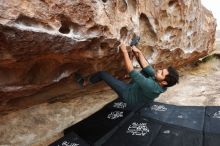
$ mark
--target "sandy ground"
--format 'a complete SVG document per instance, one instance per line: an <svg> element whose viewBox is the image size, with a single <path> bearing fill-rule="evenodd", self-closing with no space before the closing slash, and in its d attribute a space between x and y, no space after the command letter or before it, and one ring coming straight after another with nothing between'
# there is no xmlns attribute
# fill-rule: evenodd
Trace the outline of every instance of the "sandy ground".
<svg viewBox="0 0 220 146"><path fill-rule="evenodd" d="M110 101L114 100L117 96L113 91L108 89L102 92L96 93L92 95L88 95L70 100L67 102L59 102L48 104L47 103L34 106L33 107L17 111L4 116L0 117L0 146L28 146L32 145L37 146L44 146L49 144L56 140L63 135L62 132L65 128L70 126L79 121L87 117L101 108ZM198 106L211 105L220 106L220 63L219 59L212 58L209 61L193 67L194 68L186 67L180 71L181 76L179 84L171 88L165 93L160 96L156 101L172 104L181 105L189 105ZM220 52L220 46L216 45L216 52Z"/></svg>

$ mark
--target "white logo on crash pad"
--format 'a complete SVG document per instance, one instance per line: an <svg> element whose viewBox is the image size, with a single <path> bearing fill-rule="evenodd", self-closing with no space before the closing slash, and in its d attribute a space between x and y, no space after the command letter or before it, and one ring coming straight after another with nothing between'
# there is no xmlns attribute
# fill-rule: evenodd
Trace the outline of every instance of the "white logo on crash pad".
<svg viewBox="0 0 220 146"><path fill-rule="evenodd" d="M213 116L213 118L220 118L220 111L216 112L215 112Z"/></svg>
<svg viewBox="0 0 220 146"><path fill-rule="evenodd" d="M121 111L113 111L115 112L111 112L107 117L109 119L116 119L122 117L123 117L123 112Z"/></svg>
<svg viewBox="0 0 220 146"><path fill-rule="evenodd" d="M166 130L162 132L165 134L170 134L170 130Z"/></svg>
<svg viewBox="0 0 220 146"><path fill-rule="evenodd" d="M149 128L147 127L147 123L137 123L135 122L131 124L128 128L127 133L131 133L132 135L141 136L145 136L148 132L149 134Z"/></svg>
<svg viewBox="0 0 220 146"><path fill-rule="evenodd" d="M163 105L153 105L152 107L151 105L151 110L158 111L167 111L167 108Z"/></svg>
<svg viewBox="0 0 220 146"><path fill-rule="evenodd" d="M127 104L123 102L117 102L115 103L114 103L113 107L123 109L127 106Z"/></svg>
<svg viewBox="0 0 220 146"><path fill-rule="evenodd" d="M75 143L71 143L71 142L64 141L61 146L79 146L79 144ZM59 144L58 146L60 146Z"/></svg>

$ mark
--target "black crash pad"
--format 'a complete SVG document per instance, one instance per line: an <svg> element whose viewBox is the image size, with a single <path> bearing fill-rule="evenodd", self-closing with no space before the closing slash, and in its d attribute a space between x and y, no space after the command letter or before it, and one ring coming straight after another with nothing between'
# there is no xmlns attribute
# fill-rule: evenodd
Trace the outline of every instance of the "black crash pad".
<svg viewBox="0 0 220 146"><path fill-rule="evenodd" d="M66 135L53 143L48 146L89 146L87 143L74 133L72 133L74 132L70 133L67 135Z"/></svg>
<svg viewBox="0 0 220 146"><path fill-rule="evenodd" d="M134 108L127 107L125 103L119 99L118 99L108 104L99 111L82 121L64 130L65 135L63 139L67 138L71 133L75 133L86 143L92 146L220 146L220 107L180 106L172 105L156 102L150 102L143 105L139 105Z"/></svg>
<svg viewBox="0 0 220 146"><path fill-rule="evenodd" d="M202 132L200 131L180 127L156 121L152 119L146 118L136 114L119 129L104 143L104 146L112 146L116 145L121 146L132 146L136 145L141 146L180 146L178 145L185 146L202 146L203 139Z"/></svg>
<svg viewBox="0 0 220 146"><path fill-rule="evenodd" d="M214 106L212 107L206 107L205 121L204 130L204 134L205 138L204 142L205 146L220 146L220 107L218 106Z"/></svg>
<svg viewBox="0 0 220 146"><path fill-rule="evenodd" d="M189 128L202 131L203 129L205 113L205 107L193 106L179 106L171 105L155 102L153 102L153 103L145 105L140 111L142 116L152 118L159 121L177 126Z"/></svg>
<svg viewBox="0 0 220 146"><path fill-rule="evenodd" d="M65 135L71 132L75 132L76 133L82 138L90 144L93 145L97 145L110 136L115 131L116 131L119 126L131 116L133 115L133 113L132 109L128 108L126 104L122 100L118 99L108 104L100 110L91 116L80 122L64 130Z"/></svg>

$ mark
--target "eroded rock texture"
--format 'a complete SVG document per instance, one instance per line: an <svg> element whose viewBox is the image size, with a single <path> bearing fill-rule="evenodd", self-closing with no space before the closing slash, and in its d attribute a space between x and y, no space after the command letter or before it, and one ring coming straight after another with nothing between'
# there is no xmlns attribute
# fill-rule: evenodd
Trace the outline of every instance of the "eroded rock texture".
<svg viewBox="0 0 220 146"><path fill-rule="evenodd" d="M0 3L0 112L14 109L19 101L19 107L21 107L47 101L49 97L45 95L40 101L30 97L56 84L62 82L66 78L71 77L73 72L79 71L85 76L100 70L106 70L120 78L124 77L125 73L123 65L122 56L118 53L116 49L120 39L128 40L129 36L136 34L141 36L141 41L139 47L144 51L147 58L158 68L170 65L178 67L197 60L212 51L215 38L216 23L211 12L202 6L200 0L73 0L6 0L1 0ZM25 96L27 102L21 102Z"/></svg>

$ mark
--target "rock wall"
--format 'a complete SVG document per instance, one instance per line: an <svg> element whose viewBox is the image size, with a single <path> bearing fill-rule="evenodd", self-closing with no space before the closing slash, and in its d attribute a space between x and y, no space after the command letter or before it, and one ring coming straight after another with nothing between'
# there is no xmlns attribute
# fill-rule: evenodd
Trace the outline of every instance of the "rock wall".
<svg viewBox="0 0 220 146"><path fill-rule="evenodd" d="M29 106L38 103L37 97L33 101L31 97L57 84L63 83L65 79L72 77L72 73L76 71L80 72L85 76L100 70L106 70L110 72L118 78L123 78L125 74L124 66L121 54L116 51L120 40L124 40L128 42L130 37L136 34L141 36L141 41L139 46L153 65L157 68L165 67L171 65L178 67L195 61L213 51L213 47L215 39L216 22L211 12L202 6L200 0L96 0L11 0L1 0L0 3L0 112L7 110L14 110L19 102L19 107ZM45 95L39 102L45 102L54 97ZM90 90L85 90L81 94L90 92ZM78 92L77 88L74 88L74 92ZM25 102L21 102L25 98Z"/></svg>

